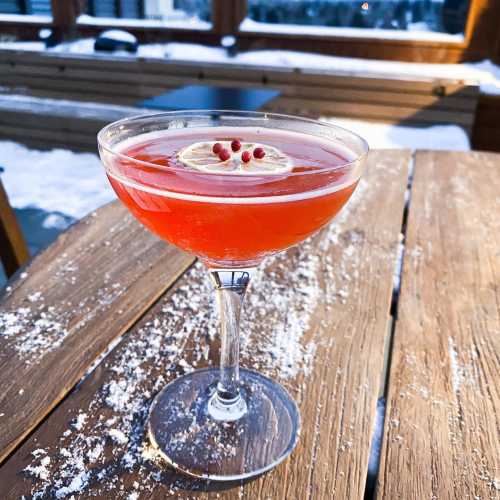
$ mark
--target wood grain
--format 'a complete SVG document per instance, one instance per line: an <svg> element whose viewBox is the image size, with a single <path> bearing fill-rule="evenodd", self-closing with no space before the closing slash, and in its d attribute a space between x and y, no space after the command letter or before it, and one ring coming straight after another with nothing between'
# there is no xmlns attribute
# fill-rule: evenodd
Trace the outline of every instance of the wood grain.
<svg viewBox="0 0 500 500"><path fill-rule="evenodd" d="M4 459L74 386L89 367L111 342L125 332L192 262L193 258L160 241L135 222L121 205L116 202L99 209L64 233L45 251L36 257L5 289L0 305L0 407L2 413L0 431L0 462Z"/></svg>
<svg viewBox="0 0 500 500"><path fill-rule="evenodd" d="M14 212L9 202L7 194L0 178L0 261L4 268L6 276L10 277L21 266L29 259L29 252Z"/></svg>
<svg viewBox="0 0 500 500"><path fill-rule="evenodd" d="M394 336L381 467L377 497L389 499L478 499L498 498L500 487L499 479L500 365L500 288L500 156L486 153L421 152L416 155L415 175L413 183L398 317Z"/></svg>
<svg viewBox="0 0 500 500"><path fill-rule="evenodd" d="M154 394L167 382L185 370L218 362L218 339L214 337L216 322L208 279L199 264L190 270L143 319L94 371L59 406L0 470L0 495L9 498L41 492L50 498L77 477L85 479L83 488L75 497L121 498L136 492L140 498L225 498L270 499L287 497L297 499L363 498L371 436L383 366L383 356L389 322L393 272L403 211L409 151L372 151L369 156L366 175L348 206L333 224L311 240L268 261L265 271L256 278L248 298L243 329L242 364L276 378L287 387L298 401L302 416L302 432L299 446L288 460L272 472L244 485L206 483L186 480L148 461L143 442L143 430L148 407ZM46 476L42 477L28 467L37 467L46 456L50 458ZM110 426L123 432L121 444L108 435L116 432ZM75 455L87 458L75 469ZM75 432L79 419L84 421Z"/></svg>

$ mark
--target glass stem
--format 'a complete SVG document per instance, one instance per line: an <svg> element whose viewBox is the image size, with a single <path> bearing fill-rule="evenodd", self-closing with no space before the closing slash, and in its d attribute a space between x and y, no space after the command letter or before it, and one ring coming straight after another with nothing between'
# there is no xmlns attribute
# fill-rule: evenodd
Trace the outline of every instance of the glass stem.
<svg viewBox="0 0 500 500"><path fill-rule="evenodd" d="M242 417L247 411L246 403L240 392L239 375L239 331L240 317L245 294L248 286L253 269L209 269L210 275L215 287L219 309L221 340L220 367L220 376L216 391L210 400L208 410L211 417L217 420L234 421Z"/></svg>

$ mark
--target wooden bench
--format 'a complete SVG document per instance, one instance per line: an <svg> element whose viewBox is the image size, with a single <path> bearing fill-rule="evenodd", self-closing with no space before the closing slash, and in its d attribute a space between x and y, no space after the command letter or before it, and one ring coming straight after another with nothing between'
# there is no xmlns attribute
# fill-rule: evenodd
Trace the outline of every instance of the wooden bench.
<svg viewBox="0 0 500 500"><path fill-rule="evenodd" d="M160 94L173 87L202 82L209 84L243 87L268 85L281 91L281 96L267 106L267 110L313 116L341 116L365 120L421 125L449 123L459 125L470 133L479 94L477 85L459 80L424 78L369 77L347 72L311 70L295 68L237 65L222 63L178 62L174 61L133 57L127 58L46 52L19 51L3 49L0 53L0 84L8 93L22 93L37 96L125 105L134 105L139 101Z"/></svg>
<svg viewBox="0 0 500 500"><path fill-rule="evenodd" d="M0 95L0 139L16 141L35 148L48 149L59 147L67 149L96 152L97 144L96 134L102 127L111 122L129 116L145 113L151 113L151 110L125 106L73 101L63 101L55 99L41 98L19 95Z"/></svg>

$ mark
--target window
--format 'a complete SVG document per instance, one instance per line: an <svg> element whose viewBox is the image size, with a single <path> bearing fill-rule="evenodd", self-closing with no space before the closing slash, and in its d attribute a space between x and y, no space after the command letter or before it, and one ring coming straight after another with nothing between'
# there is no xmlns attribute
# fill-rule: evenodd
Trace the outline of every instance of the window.
<svg viewBox="0 0 500 500"><path fill-rule="evenodd" d="M174 24L184 25L188 27L210 28L211 12L211 0L88 0L85 13L87 13L79 19L90 22L92 18L146 20L169 25Z"/></svg>
<svg viewBox="0 0 500 500"><path fill-rule="evenodd" d="M481 60L487 58L500 63L500 0L0 0L0 36L9 36L27 40L37 39L40 27L55 28L60 40L66 37L96 37L106 28L118 27L129 31L137 37L140 43L151 43L171 41L190 42L219 46L224 35L234 35L238 50L282 49L374 59L444 63Z"/></svg>
<svg viewBox="0 0 500 500"><path fill-rule="evenodd" d="M350 28L393 31L397 30L413 32L459 34L464 34L470 0L274 0L248 0L247 17L243 24L242 29L263 31L265 30L283 32L287 29L293 32L312 32L307 27L327 27L348 29ZM351 35L356 33L345 30Z"/></svg>
<svg viewBox="0 0 500 500"><path fill-rule="evenodd" d="M51 0L0 0L0 13L7 14L50 15L51 13Z"/></svg>

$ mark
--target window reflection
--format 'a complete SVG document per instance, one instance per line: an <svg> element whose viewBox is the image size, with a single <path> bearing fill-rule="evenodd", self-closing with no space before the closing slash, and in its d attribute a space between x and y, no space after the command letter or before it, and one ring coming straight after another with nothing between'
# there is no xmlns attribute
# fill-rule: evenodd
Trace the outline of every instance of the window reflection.
<svg viewBox="0 0 500 500"><path fill-rule="evenodd" d="M169 21L190 23L197 22L209 22L211 18L211 0L88 0L85 11L89 16L109 18L136 19L143 19L161 21Z"/></svg>
<svg viewBox="0 0 500 500"><path fill-rule="evenodd" d="M389 30L399 30L421 32L434 32L454 34L464 33L470 0L368 0L364 1L348 0L248 0L248 16L249 20L272 25L283 25L322 26L352 28L363 28Z"/></svg>

